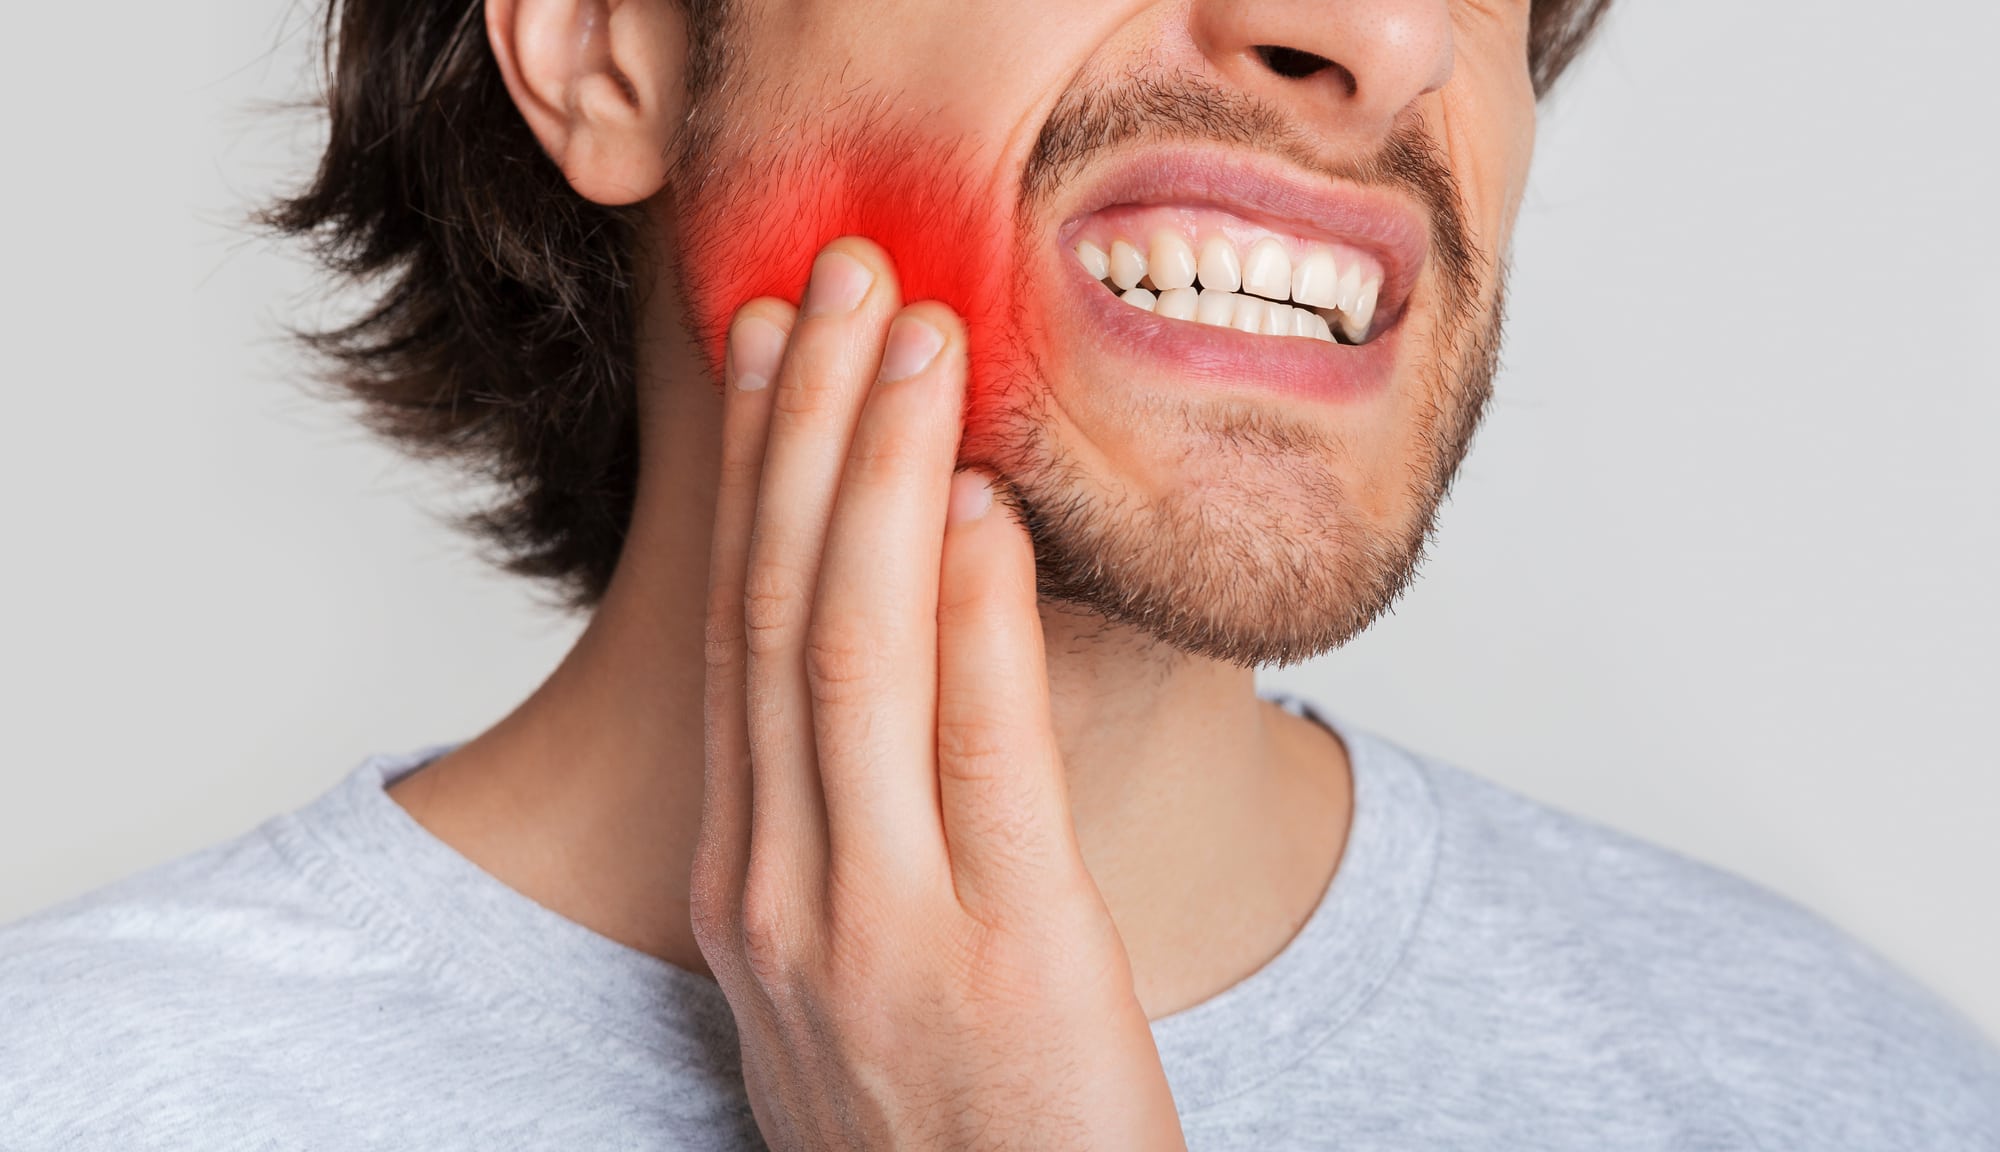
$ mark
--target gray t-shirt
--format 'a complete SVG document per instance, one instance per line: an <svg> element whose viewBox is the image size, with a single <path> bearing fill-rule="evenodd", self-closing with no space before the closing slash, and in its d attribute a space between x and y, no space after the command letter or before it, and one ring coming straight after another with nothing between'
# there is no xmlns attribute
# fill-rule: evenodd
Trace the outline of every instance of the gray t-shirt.
<svg viewBox="0 0 2000 1152"><path fill-rule="evenodd" d="M1338 723L1353 759L1356 809L1345 857L1323 902L1284 952L1239 985L1153 1026L1192 1150L1709 1149L2000 1151L2000 1056L1964 1022L1819 920L1743 882L1536 805ZM369 761L325 797L252 833L0 931L0 1149L419 1150L702 1150L761 1148L742 1090L729 1010L713 983L607 940L515 894L427 833L384 793L384 785L443 749Z"/></svg>

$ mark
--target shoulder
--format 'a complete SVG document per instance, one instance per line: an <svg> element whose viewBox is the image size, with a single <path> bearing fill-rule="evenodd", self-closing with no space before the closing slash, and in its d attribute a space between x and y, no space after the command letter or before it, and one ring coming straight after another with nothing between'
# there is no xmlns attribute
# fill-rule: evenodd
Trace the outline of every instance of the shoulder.
<svg viewBox="0 0 2000 1152"><path fill-rule="evenodd" d="M185 1116L199 1115L205 1095L221 1084L265 1084L277 1096L285 1049L302 1049L301 1022L314 1015L331 1022L353 1006L354 977L378 964L360 926L326 899L305 861L294 859L267 826L228 843L173 861L0 929L0 1118L0 1144L40 1147L95 1140L87 1146L153 1146Z"/></svg>
<svg viewBox="0 0 2000 1152"><path fill-rule="evenodd" d="M0 1008L11 1022L36 1021L41 1027L0 1029L0 1069L26 1058L30 1048L93 1043L111 1052L171 1033L180 1041L199 1042L238 1023L268 1023L271 1005L257 996L281 987L296 1002L324 989L345 990L407 958L398 953L400 919L381 901L373 899L366 875L346 862L364 858L389 870L396 862L355 832L360 802L395 757L374 757L306 807L279 815L233 839L181 857L0 928Z"/></svg>
<svg viewBox="0 0 2000 1152"><path fill-rule="evenodd" d="M303 811L279 817L236 841L181 859L0 930L0 1149L239 1149L421 1146L425 1148L731 1146L750 1115L715 1073L734 1052L733 1037L674 990L633 979L626 968L588 968L600 954L553 948L542 954L580 960L558 967L522 949L520 921L483 918L469 911L504 890L461 858L441 877L412 846L420 834L380 791L381 773L369 768ZM608 972L627 981L612 991L595 978Z"/></svg>
<svg viewBox="0 0 2000 1152"><path fill-rule="evenodd" d="M0 929L0 998L16 1009L46 1010L52 1002L80 990L137 979L146 974L241 963L267 935L261 930L272 919L296 920L297 876L260 831L231 842L177 859ZM20 1043L15 1030L0 1045Z"/></svg>
<svg viewBox="0 0 2000 1152"><path fill-rule="evenodd" d="M1868 949L1805 909L1737 877L1525 799L1451 767L1412 757L1439 806L1438 871L1426 920L1489 957L1518 960L1517 983L1563 1000L1554 1010L1618 1019L1655 1055L1676 1059L1732 1109L1743 1129L1794 1147L1951 1149L2000 1148L2000 1056L1972 1025Z"/></svg>
<svg viewBox="0 0 2000 1152"><path fill-rule="evenodd" d="M331 926L300 914L312 904L304 879L261 829L227 843L174 860L0 928L0 1001L11 1020L52 1016L58 1011L83 1013L82 1023L112 1024L127 1017L119 1005L98 995L108 989L157 1000L201 992L250 968L290 962L301 954L300 938ZM0 1052L14 1052L26 1041L17 1027L0 1034ZM189 982L178 977L196 971L211 979Z"/></svg>

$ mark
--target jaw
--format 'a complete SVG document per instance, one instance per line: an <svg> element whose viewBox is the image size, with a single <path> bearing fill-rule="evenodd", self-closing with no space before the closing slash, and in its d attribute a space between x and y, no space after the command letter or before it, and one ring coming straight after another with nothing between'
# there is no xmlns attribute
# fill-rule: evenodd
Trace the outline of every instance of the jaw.
<svg viewBox="0 0 2000 1152"><path fill-rule="evenodd" d="M676 205L688 298L705 343L717 350L733 310L759 294L797 300L814 252L838 235L864 234L890 250L906 299L939 298L967 319L973 356L964 459L992 467L1017 487L1038 516L1037 553L1060 598L1112 622L1149 618L1153 640L1236 663L1296 658L1344 639L1400 588L1428 514L1411 474L1435 472L1423 414L1454 405L1431 366L1453 354L1456 325L1444 322L1427 224L1411 203L1382 188L1334 187L1268 159L1238 154L1198 165L1155 154L1128 159L1085 188L1072 181L1036 226L1015 211L1021 167L996 166L993 151L936 142L921 126L862 116L854 127L755 136L807 143L780 154L726 157ZM1263 309L1253 333L1247 322L1203 323L1200 294L1214 287ZM1325 329L1279 331L1268 310L1279 303L1324 322ZM1157 308L1165 293L1193 289L1195 316ZM1102 279L1077 254L1087 242L1105 254ZM1154 294L1152 311L1122 298L1132 288ZM1121 240L1128 250L1115 277L1109 259ZM1202 277L1205 254L1218 282Z"/></svg>

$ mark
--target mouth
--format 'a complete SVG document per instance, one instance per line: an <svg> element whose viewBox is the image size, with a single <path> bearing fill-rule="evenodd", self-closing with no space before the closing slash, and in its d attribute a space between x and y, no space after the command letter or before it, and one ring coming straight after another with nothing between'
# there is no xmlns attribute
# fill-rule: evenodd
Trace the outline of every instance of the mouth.
<svg viewBox="0 0 2000 1152"><path fill-rule="evenodd" d="M1110 173L1056 232L1062 260L1082 317L1115 345L1231 386L1262 386L1313 394L1357 394L1385 387L1394 367L1394 345L1430 246L1424 216L1386 190L1298 176L1254 158L1203 151L1151 154Z"/></svg>
<svg viewBox="0 0 2000 1152"><path fill-rule="evenodd" d="M1350 245L1281 233L1227 212L1186 206L1123 206L1093 215L1076 237L1072 251L1088 274L1125 303L1161 318L1199 323L1256 335L1297 337L1350 345L1366 344L1373 327L1385 274L1378 259Z"/></svg>

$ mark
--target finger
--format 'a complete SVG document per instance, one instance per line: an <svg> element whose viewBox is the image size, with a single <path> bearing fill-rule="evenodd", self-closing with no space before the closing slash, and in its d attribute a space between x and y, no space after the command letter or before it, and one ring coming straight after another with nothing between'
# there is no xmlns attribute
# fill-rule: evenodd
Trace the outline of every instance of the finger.
<svg viewBox="0 0 2000 1152"><path fill-rule="evenodd" d="M1055 740L1031 545L1026 534L980 473L969 471L954 476L941 562L938 614L938 700L937 739L940 804L953 881L962 905L977 918L993 923L999 914L1033 908L1052 880L1065 879L1079 862L1059 751Z"/></svg>
<svg viewBox="0 0 2000 1152"><path fill-rule="evenodd" d="M938 807L935 747L939 565L947 503L959 437L966 364L964 328L948 307L931 301L906 307L890 325L878 378L862 409L843 469L822 561L807 644L807 666L829 835L830 864L909 882L944 877L946 860Z"/></svg>
<svg viewBox="0 0 2000 1152"><path fill-rule="evenodd" d="M769 898L790 907L818 889L815 877L823 878L827 839L805 662L807 626L827 525L856 416L880 361L884 331L900 302L887 255L869 241L844 237L818 255L775 387L743 594L752 796L750 873L770 879Z"/></svg>
<svg viewBox="0 0 2000 1152"><path fill-rule="evenodd" d="M754 300L739 310L730 331L725 365L724 412L705 627L706 673L704 687L705 752L702 815L691 897L702 932L698 936L713 969L726 962L725 956L707 954L711 944L729 950L741 927L736 921L749 846L751 789L745 697L745 653L742 614L742 589L770 413L771 381L776 377L794 317L793 308L780 300Z"/></svg>

